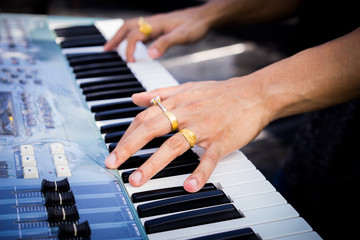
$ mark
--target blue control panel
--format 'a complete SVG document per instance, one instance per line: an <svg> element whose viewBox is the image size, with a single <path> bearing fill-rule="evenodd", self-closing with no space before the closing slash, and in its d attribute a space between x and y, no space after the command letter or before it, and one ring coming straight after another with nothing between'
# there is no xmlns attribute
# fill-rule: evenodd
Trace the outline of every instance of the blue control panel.
<svg viewBox="0 0 360 240"><path fill-rule="evenodd" d="M0 19L0 239L39 239L77 238L108 239L146 239L146 235L126 192L117 171L106 169L103 161L108 154L107 148L77 85L59 46L55 41L54 33L48 28L48 20L45 16L1 14Z"/></svg>

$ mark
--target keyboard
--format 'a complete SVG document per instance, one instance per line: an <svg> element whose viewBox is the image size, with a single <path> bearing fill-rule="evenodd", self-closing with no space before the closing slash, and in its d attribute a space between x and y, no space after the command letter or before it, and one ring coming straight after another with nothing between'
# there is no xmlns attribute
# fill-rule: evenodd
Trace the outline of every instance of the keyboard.
<svg viewBox="0 0 360 240"><path fill-rule="evenodd" d="M197 166L204 150L197 146L177 158L142 187L132 187L128 182L129 175L149 157L171 134L154 139L116 170L105 169L104 159L113 148L136 115L145 108L132 104L131 97L132 93L179 85L160 63L149 58L144 44L137 43L134 63L127 63L125 55L126 41L122 42L117 50L103 53L102 47L106 40L111 38L123 23L122 19L101 20L84 18L43 17L28 15L5 14L0 19L2 23L1 36L12 35L1 42L2 51L8 54L1 58L2 70L0 96L3 100L1 109L6 111L0 136L3 149L1 156L0 166L3 173L0 179L1 203L0 218L0 231L0 239L54 238L79 237L98 239L110 238L133 239L322 239L285 199L275 189L246 157L241 151L235 151L220 161L206 185L198 193L188 194L182 187L183 182ZM16 211L9 211L15 206Z"/></svg>

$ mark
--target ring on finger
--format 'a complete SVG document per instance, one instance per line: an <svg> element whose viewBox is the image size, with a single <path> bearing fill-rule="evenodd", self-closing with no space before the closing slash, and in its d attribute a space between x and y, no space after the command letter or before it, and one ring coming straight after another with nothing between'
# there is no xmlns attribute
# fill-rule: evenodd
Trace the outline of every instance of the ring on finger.
<svg viewBox="0 0 360 240"><path fill-rule="evenodd" d="M162 110L164 113L168 111L166 109L161 103L161 101L160 96L158 96L152 99L151 100L150 102L154 105L158 105Z"/></svg>
<svg viewBox="0 0 360 240"><path fill-rule="evenodd" d="M147 37L149 37L152 32L152 27L148 22L147 23L143 17L140 17L138 20L139 31L145 35Z"/></svg>
<svg viewBox="0 0 360 240"><path fill-rule="evenodd" d="M190 145L190 149L191 148L195 145L196 140L196 136L194 132L192 130L188 129L184 129L180 130L181 131L179 132L183 135Z"/></svg>
<svg viewBox="0 0 360 240"><path fill-rule="evenodd" d="M163 113L169 120L171 124L172 131L175 131L178 127L178 123L175 115L170 111L165 111L167 112L163 112Z"/></svg>

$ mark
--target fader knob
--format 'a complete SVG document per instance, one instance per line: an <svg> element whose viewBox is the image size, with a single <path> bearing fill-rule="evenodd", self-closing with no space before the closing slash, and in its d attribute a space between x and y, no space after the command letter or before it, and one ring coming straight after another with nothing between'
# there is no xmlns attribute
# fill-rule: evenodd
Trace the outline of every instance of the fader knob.
<svg viewBox="0 0 360 240"><path fill-rule="evenodd" d="M88 221L86 221L80 224L63 224L59 226L58 237L60 238L64 238L83 237L89 237L91 234L91 230Z"/></svg>
<svg viewBox="0 0 360 240"><path fill-rule="evenodd" d="M42 180L41 187L41 191L42 193L53 192L67 192L70 190L70 186L69 182L67 178L65 178L65 179L57 181L49 181L45 179Z"/></svg>
<svg viewBox="0 0 360 240"><path fill-rule="evenodd" d="M64 193L56 192L49 192L45 194L45 206L49 207L52 206L75 205L75 199L72 191L69 192L62 192Z"/></svg>
<svg viewBox="0 0 360 240"><path fill-rule="evenodd" d="M48 220L49 222L66 221L76 221L80 218L79 215L77 208L74 204L73 206L64 207L58 208L60 207L51 207L47 208L48 216Z"/></svg>

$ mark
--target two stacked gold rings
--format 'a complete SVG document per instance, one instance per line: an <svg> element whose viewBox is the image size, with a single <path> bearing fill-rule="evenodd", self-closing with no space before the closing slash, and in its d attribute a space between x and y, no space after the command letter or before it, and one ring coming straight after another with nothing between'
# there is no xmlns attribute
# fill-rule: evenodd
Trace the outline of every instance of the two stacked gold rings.
<svg viewBox="0 0 360 240"><path fill-rule="evenodd" d="M176 117L171 111L167 111L165 107L161 104L161 100L159 96L158 96L150 100L153 105L158 105L161 109L162 110L164 115L168 118L171 124L172 131L173 131L177 130L178 126L178 123ZM195 145L196 141L196 136L194 132L192 130L188 129L183 129L179 131L185 138L188 142L191 148Z"/></svg>

